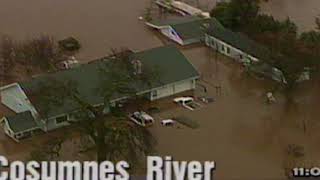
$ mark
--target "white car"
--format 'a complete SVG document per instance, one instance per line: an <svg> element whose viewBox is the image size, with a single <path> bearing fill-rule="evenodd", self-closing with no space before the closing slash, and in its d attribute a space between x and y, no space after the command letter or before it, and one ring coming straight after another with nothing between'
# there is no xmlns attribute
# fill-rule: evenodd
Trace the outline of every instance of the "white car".
<svg viewBox="0 0 320 180"><path fill-rule="evenodd" d="M78 67L80 64L79 63L74 56L71 56L68 60L62 61L59 66L60 66L61 69L72 69L70 68Z"/></svg>
<svg viewBox="0 0 320 180"><path fill-rule="evenodd" d="M175 123L175 121L171 119L166 119L161 121L161 125L166 126L173 126Z"/></svg>
<svg viewBox="0 0 320 180"><path fill-rule="evenodd" d="M192 111L201 106L198 103L194 102L194 98L190 97L177 97L179 98L175 98L173 101L178 104L179 104L188 109Z"/></svg>
<svg viewBox="0 0 320 180"><path fill-rule="evenodd" d="M154 122L154 118L146 113L142 111L137 111L129 115L129 119L131 120L137 124L144 127L149 126L151 126Z"/></svg>
<svg viewBox="0 0 320 180"><path fill-rule="evenodd" d="M191 97L177 97L179 98L174 98L173 102L174 101L176 103L183 105L183 104L187 104L194 101L195 100Z"/></svg>

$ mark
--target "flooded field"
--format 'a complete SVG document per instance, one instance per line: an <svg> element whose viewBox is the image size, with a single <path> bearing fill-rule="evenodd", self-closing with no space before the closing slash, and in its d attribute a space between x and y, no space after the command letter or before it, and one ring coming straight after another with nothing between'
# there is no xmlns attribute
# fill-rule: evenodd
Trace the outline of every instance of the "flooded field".
<svg viewBox="0 0 320 180"><path fill-rule="evenodd" d="M306 161L311 161L313 165L320 163L319 152L319 140L320 134L316 132L320 125L318 122L319 86L313 82L308 83L300 89L297 98L299 105L293 110L287 110L282 102L282 95L276 95L279 100L277 104L269 106L265 104L265 93L273 88L272 82L257 80L242 73L242 68L231 60L221 56L217 59L213 58L208 49L204 47L197 47L193 48L182 48L183 52L200 72L202 76L201 83L207 86L209 95L214 96L217 101L196 111L192 112L179 108L172 111L167 111L159 116L168 118L174 114L183 114L196 120L200 123L200 128L195 130L164 128L157 125L151 129L154 133L158 140L157 152L161 155L172 155L175 159L188 160L217 160L217 175L218 179L250 179L283 178L283 164L286 158L284 150L287 145L293 143L305 146ZM106 1L98 0L90 1L84 0L52 1L46 0L10 1L0 0L0 34L6 34L18 39L30 38L36 35L43 34L53 35L57 40L69 36L74 36L81 41L83 48L77 58L84 62L107 54L111 48L129 47L136 51L163 45L163 41L153 32L147 29L138 18L150 4L150 0L141 0L133 2L128 0ZM269 4L263 4L262 11L270 13L279 18L291 17L299 26L303 30L312 29L315 15L320 12L320 0L269 0ZM25 158L32 147L42 141L37 138L30 140L18 145L3 135L0 129L0 154L8 155L12 159ZM214 6L215 1L209 0L202 0L201 5L204 9ZM222 95L217 95L214 87L218 85L222 87ZM0 115L5 112L0 107Z"/></svg>

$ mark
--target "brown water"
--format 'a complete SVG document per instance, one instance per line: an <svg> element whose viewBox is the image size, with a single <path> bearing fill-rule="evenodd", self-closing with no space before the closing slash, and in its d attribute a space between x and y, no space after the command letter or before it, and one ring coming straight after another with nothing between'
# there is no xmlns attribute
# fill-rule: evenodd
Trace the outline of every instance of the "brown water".
<svg viewBox="0 0 320 180"><path fill-rule="evenodd" d="M275 17L280 19L284 19L288 17L295 21L298 25L301 31L309 30L314 28L315 27L315 23L314 22L316 17L320 15L320 1L318 0L269 0L269 3L263 5L262 8L264 12L270 13Z"/></svg>
<svg viewBox="0 0 320 180"><path fill-rule="evenodd" d="M26 38L30 38L35 35L44 34L53 35L57 40L69 36L74 36L80 39L84 47L80 53L80 57L85 60L104 55L108 52L110 48L129 47L137 50L144 49L161 45L161 42L140 23L138 18L143 12L145 7L149 6L151 0L140 0L136 1L124 0L95 0L91 1L83 0L58 0L54 1L50 0L38 0L18 1L0 0L0 21L1 23L0 34L7 34L19 39ZM290 17L298 23L302 30L313 28L314 17L320 13L320 1L316 0L270 0L268 4L263 5L263 11L271 13L279 18ZM216 0L201 0L201 7L204 9L209 9L214 6ZM186 2L193 2L189 0Z"/></svg>
<svg viewBox="0 0 320 180"><path fill-rule="evenodd" d="M70 36L74 36L80 40L84 47L80 55L82 59L87 60L105 55L111 48L128 47L139 50L161 45L159 40L154 36L138 21L138 17L142 14L145 7L148 3L148 0L140 0L135 2L128 0L95 0L91 1L83 0L55 0L57 1L46 0L12 1L0 0L0 17L1 27L0 33L7 34L17 38L30 38L35 35L46 34L52 35L57 39Z"/></svg>
<svg viewBox="0 0 320 180"><path fill-rule="evenodd" d="M160 155L171 155L178 159L217 160L218 165L217 176L226 179L236 178L243 179L259 179L263 177L282 177L283 147L290 143L301 143L306 146L309 158L319 162L318 141L319 134L314 133L319 127L319 123L312 123L318 119L318 108L319 97L313 95L317 94L317 90L304 90L299 100L303 103L295 113L285 113L282 103L267 107L264 103L264 93L272 87L267 81L259 81L249 77L244 77L238 65L227 59L221 57L217 62L208 57L208 50L202 47L182 50L209 83L207 85L209 94L217 98L217 102L192 113L182 109L166 112L160 116L169 116L172 114L181 113L199 121L201 129L193 131L186 129L166 129L157 125L153 130L160 143L157 148ZM149 4L149 0L91 0L30 0L26 1L0 0L0 34L7 34L18 39L30 38L40 34L49 34L58 39L73 35L80 40L83 46L78 58L84 62L107 54L110 48L128 47L136 50L140 50L159 46L163 44L156 34L147 29L138 18ZM271 13L279 18L291 17L299 26L302 30L313 29L313 17L318 14L320 6L320 0L269 0L269 4L263 4L262 8L264 12ZM37 137L22 144L17 145L1 134L0 139L0 154L8 155L13 159L21 158L26 155L28 150L41 142ZM308 133L302 134L300 117L308 121ZM223 95L218 97L215 93L213 85L222 85ZM216 1L210 0L201 0L202 7L212 7Z"/></svg>

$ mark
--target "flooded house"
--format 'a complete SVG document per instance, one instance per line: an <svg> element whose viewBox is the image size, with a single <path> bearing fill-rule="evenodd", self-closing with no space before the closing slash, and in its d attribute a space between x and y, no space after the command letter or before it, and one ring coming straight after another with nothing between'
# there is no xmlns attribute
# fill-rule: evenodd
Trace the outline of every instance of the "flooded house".
<svg viewBox="0 0 320 180"><path fill-rule="evenodd" d="M251 72L259 76L270 78L278 82L286 83L286 80L281 70L268 63L272 59L270 50L264 46L249 38L245 34L234 32L224 27L218 20L213 17L211 18L191 17L187 17L175 19L155 20L150 22L146 22L146 25L158 31L169 39L182 46L199 43L203 43L217 52L231 58L245 66ZM310 70L307 66L301 75L298 81L310 80Z"/></svg>
<svg viewBox="0 0 320 180"><path fill-rule="evenodd" d="M52 106L47 103L41 101L41 96L44 96L42 85L50 83L53 80L72 80L78 93L86 102L95 107L104 105L104 97L96 91L103 86L103 82L101 78L109 78L101 76L101 67L105 67L110 61L110 57L105 57L74 68L43 75L37 76L29 81L13 83L0 88L1 96L1 103L16 113L15 115L3 117L1 121L6 134L18 142L20 140L24 138L29 137L40 131L45 132L70 125L70 121L75 121L81 107L79 104L65 97L61 97L63 103L58 106ZM158 73L158 81L152 82L152 86L142 86L140 82L135 82L131 85L138 88L137 95L142 96L151 101L170 96L186 91L195 89L196 81L199 77L197 70L175 46L166 46L151 49L139 52L131 52L130 59L140 62L133 64L145 69L156 68ZM120 94L112 96L111 105L129 98ZM108 113L109 107L103 107L106 111L104 112Z"/></svg>
<svg viewBox="0 0 320 180"><path fill-rule="evenodd" d="M159 20L155 20L150 22L146 22L146 26L147 25L152 28L155 29L168 38L176 43L183 46L201 42L204 40L205 34L205 27L210 25L208 24L210 24L214 26L221 26L221 24L214 18L189 17L183 17L185 18L173 19Z"/></svg>
<svg viewBox="0 0 320 180"><path fill-rule="evenodd" d="M237 33L230 30L221 26L216 26L209 24L206 30L205 37L205 44L209 47L220 53L233 59L238 62L243 64L246 68L255 73L261 76L264 76L272 79L278 82L287 83L282 71L268 63L272 58L270 50L262 45L250 39L245 35L241 33ZM301 74L299 81L310 80L310 72L306 66L306 71Z"/></svg>

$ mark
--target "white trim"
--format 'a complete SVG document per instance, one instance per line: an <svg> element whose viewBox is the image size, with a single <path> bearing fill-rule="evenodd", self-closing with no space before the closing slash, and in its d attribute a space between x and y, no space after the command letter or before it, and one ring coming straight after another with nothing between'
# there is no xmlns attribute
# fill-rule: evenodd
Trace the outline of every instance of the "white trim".
<svg viewBox="0 0 320 180"><path fill-rule="evenodd" d="M144 23L148 26L149 26L156 29L161 29L171 27L170 25L164 25L160 26L153 24L149 22Z"/></svg>
<svg viewBox="0 0 320 180"><path fill-rule="evenodd" d="M20 84L16 83L13 83L0 87L0 91L1 91L8 88L15 86L18 86Z"/></svg>
<svg viewBox="0 0 320 180"><path fill-rule="evenodd" d="M240 54L244 54L248 56L249 59L250 57L250 60L257 62L261 61L256 57L252 55L248 54L250 53L244 52L244 51L237 48L217 38L211 35L207 34L206 35L207 37L212 38L216 41L217 41L221 44L225 46L230 47L234 50L238 52ZM214 47L210 46L210 45L206 43L204 43L208 46L212 48L216 48L216 46ZM226 53L222 53L225 54L227 57L229 54L225 52ZM219 52L219 49L218 50Z"/></svg>

